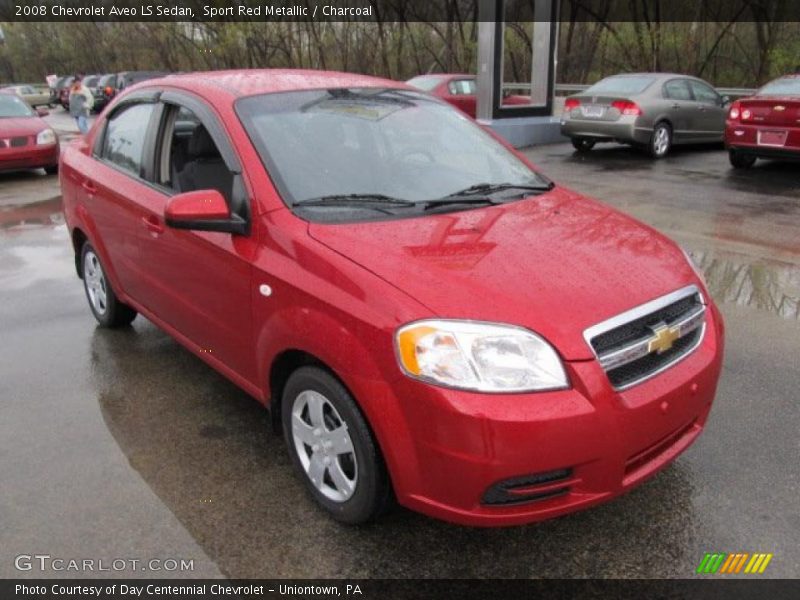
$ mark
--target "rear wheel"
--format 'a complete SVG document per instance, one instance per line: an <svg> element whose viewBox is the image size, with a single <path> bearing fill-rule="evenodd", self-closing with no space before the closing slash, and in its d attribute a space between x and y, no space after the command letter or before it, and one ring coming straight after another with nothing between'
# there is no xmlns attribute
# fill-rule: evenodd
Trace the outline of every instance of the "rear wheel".
<svg viewBox="0 0 800 600"><path fill-rule="evenodd" d="M85 242L82 251L82 275L86 294L91 311L100 325L109 328L114 328L129 325L137 315L136 311L118 299L106 276L99 257L89 242Z"/></svg>
<svg viewBox="0 0 800 600"><path fill-rule="evenodd" d="M355 402L343 385L328 372L318 367L309 366L300 368L291 375L285 386L281 404L283 428L292 461L313 498L321 506L336 520L349 524L360 524L375 518L388 507L391 497L389 479L378 446L365 420Z"/></svg>
<svg viewBox="0 0 800 600"><path fill-rule="evenodd" d="M589 152L595 145L595 141L587 138L572 138L571 142L574 148L579 152Z"/></svg>
<svg viewBox="0 0 800 600"><path fill-rule="evenodd" d="M57 174L59 169L59 168L58 164L50 166L44 168L45 172L50 175Z"/></svg>
<svg viewBox="0 0 800 600"><path fill-rule="evenodd" d="M749 154L744 154L735 150L729 150L729 160L731 165L735 168L740 169L744 169L752 167L756 161L757 157Z"/></svg>
<svg viewBox="0 0 800 600"><path fill-rule="evenodd" d="M672 130L669 124L665 122L660 122L655 127L649 145L649 151L652 157L659 158L665 157L671 148L672 142Z"/></svg>

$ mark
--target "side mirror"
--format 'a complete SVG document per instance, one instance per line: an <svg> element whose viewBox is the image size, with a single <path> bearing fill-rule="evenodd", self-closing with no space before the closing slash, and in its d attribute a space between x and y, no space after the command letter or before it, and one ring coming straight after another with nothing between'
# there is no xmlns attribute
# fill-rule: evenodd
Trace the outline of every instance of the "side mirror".
<svg viewBox="0 0 800 600"><path fill-rule="evenodd" d="M248 231L248 223L238 215L232 215L224 198L218 190L199 190L175 195L168 202L165 208L165 223L172 228L202 231L216 231L245 235Z"/></svg>
<svg viewBox="0 0 800 600"><path fill-rule="evenodd" d="M721 97L722 105L723 107L727 107L731 102L731 100L729 96L726 95Z"/></svg>
<svg viewBox="0 0 800 600"><path fill-rule="evenodd" d="M49 115L50 114L49 110L43 107L38 107L37 109L36 107L36 112L39 117L44 117Z"/></svg>

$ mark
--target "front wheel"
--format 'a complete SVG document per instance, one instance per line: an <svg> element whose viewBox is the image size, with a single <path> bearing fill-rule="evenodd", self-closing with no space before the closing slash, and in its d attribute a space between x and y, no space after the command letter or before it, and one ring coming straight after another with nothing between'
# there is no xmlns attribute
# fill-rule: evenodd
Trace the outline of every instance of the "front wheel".
<svg viewBox="0 0 800 600"><path fill-rule="evenodd" d="M752 167L756 161L757 157L753 155L744 154L735 150L729 150L729 160L731 165L735 168L740 169L744 169Z"/></svg>
<svg viewBox="0 0 800 600"><path fill-rule="evenodd" d="M336 378L320 367L301 367L291 375L285 386L281 402L284 434L293 463L315 501L335 519L346 524L359 524L371 520L381 514L389 504L391 493L388 475L379 449L368 425L350 394Z"/></svg>
<svg viewBox="0 0 800 600"><path fill-rule="evenodd" d="M81 259L84 287L91 311L100 325L109 328L114 328L129 325L137 315L136 311L118 299L106 275L99 257L89 242L85 242L82 249Z"/></svg>
<svg viewBox="0 0 800 600"><path fill-rule="evenodd" d="M595 141L585 138L572 138L571 142L574 148L579 152L589 152L595 145Z"/></svg>
<svg viewBox="0 0 800 600"><path fill-rule="evenodd" d="M672 144L672 131L670 125L664 122L662 122L657 124L651 137L649 150L652 157L657 158L662 158L668 154Z"/></svg>

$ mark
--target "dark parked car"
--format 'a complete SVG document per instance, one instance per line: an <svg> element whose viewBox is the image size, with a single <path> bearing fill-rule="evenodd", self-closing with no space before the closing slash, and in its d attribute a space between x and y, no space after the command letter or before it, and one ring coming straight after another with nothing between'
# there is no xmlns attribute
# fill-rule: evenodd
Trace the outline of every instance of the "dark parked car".
<svg viewBox="0 0 800 600"><path fill-rule="evenodd" d="M612 76L604 79L582 92L566 99L561 124L561 133L570 138L577 151L588 151L598 142L616 142L641 146L647 149L653 157L660 158L666 155L674 144L722 142L728 98L722 96L708 83L698 78L677 74L651 73L639 73Z"/></svg>
<svg viewBox="0 0 800 600"><path fill-rule="evenodd" d="M735 101L731 106L726 123L725 142L728 149L731 164L736 168L746 168L752 166L758 158L768 158L796 160L800 159L800 75L795 74L779 78L767 84L756 92L753 96Z"/></svg>
<svg viewBox="0 0 800 600"><path fill-rule="evenodd" d="M68 76L60 79L56 86L56 98L55 102L61 105L67 111L69 107L69 91L71 86L74 81L74 76Z"/></svg>
<svg viewBox="0 0 800 600"><path fill-rule="evenodd" d="M63 85L68 78L68 76L60 76L56 81L50 88L50 100L49 104L52 106L59 103L59 96L60 90Z"/></svg>
<svg viewBox="0 0 800 600"><path fill-rule="evenodd" d="M92 91L95 98L94 111L99 112L122 90L134 84L151 79L162 77L170 73L162 71L126 71L124 72L108 74L100 77Z"/></svg>

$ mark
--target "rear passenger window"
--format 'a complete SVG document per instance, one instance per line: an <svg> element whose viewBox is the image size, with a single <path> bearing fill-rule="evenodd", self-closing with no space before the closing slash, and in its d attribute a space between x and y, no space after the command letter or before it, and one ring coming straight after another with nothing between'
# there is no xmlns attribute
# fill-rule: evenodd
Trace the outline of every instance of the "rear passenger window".
<svg viewBox="0 0 800 600"><path fill-rule="evenodd" d="M720 97L714 89L702 82L691 80L690 84L696 101L710 104L721 105L722 103Z"/></svg>
<svg viewBox="0 0 800 600"><path fill-rule="evenodd" d="M136 104L113 115L107 124L101 155L102 158L137 176L141 175L142 162L145 138L149 122L156 104L146 103L148 104Z"/></svg>
<svg viewBox="0 0 800 600"><path fill-rule="evenodd" d="M691 100L692 98L689 88L685 80L671 80L666 83L664 87L665 97L674 100Z"/></svg>
<svg viewBox="0 0 800 600"><path fill-rule="evenodd" d="M449 83L449 90L451 95L474 95L476 85L474 80L454 80Z"/></svg>

